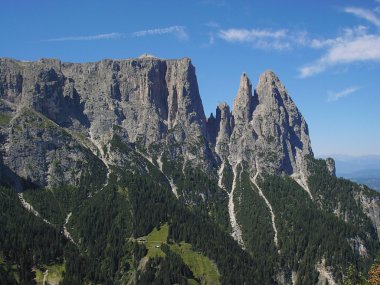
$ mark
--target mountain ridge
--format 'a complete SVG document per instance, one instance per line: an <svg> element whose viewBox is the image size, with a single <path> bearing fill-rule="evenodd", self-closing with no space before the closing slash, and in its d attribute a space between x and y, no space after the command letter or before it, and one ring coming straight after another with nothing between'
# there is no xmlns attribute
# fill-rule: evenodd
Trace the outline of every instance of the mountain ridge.
<svg viewBox="0 0 380 285"><path fill-rule="evenodd" d="M338 255L335 260L328 252L344 252L349 261L367 266L378 252L380 229L380 198L378 193L335 177L335 165L332 159L314 160L307 123L277 76L271 71L262 72L255 89L246 73L242 74L232 109L225 103L217 105L215 116L205 116L194 67L190 59L164 60L152 57L138 59L106 60L90 63L66 63L53 59L25 62L0 57L0 139L0 180L3 184L25 192L24 199L54 226L63 227L80 251L99 253L103 262L110 262L94 239L94 232L118 246L123 244L99 229L108 225L98 225L99 221L108 216L118 231L133 237L145 236L155 227L168 223L170 228L169 239L188 242L216 262L225 284L238 284L237 278L269 284L324 284L325 280L340 280L347 261ZM227 261L214 255L217 248L227 257L222 245L240 249L230 256L237 262L244 259L247 265L228 270ZM207 237L209 230L218 237L218 242L209 247L189 230L190 226L198 229L202 237ZM117 269L112 273L103 273L115 281L124 270ZM149 278L131 262L129 267L143 276L135 282ZM106 211L101 215L112 203L116 205L111 218ZM97 279L91 270L80 278ZM97 228L93 230L90 222L95 216ZM263 260L266 265L261 268L257 265ZM312 232L319 227L325 232ZM181 217L184 212L190 221Z"/></svg>

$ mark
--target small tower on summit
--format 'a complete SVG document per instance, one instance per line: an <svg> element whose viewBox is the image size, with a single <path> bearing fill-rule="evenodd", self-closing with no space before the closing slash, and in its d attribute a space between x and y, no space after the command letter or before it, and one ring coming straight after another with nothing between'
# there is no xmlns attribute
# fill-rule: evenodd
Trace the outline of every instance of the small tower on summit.
<svg viewBox="0 0 380 285"><path fill-rule="evenodd" d="M234 100L233 108L232 112L235 119L235 123L239 124L240 122L242 123L247 122L251 119L252 107L252 86L251 82L247 76L245 72L244 72L241 77L240 79L240 83L238 91L236 96Z"/></svg>

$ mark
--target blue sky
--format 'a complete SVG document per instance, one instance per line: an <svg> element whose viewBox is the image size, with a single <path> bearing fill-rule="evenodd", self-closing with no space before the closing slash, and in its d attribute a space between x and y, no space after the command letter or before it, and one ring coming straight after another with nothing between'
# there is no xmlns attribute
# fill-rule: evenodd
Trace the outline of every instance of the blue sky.
<svg viewBox="0 0 380 285"><path fill-rule="evenodd" d="M85 1L23 0L17 1L1 0L0 32L1 36L0 56L26 60L36 60L43 57L52 57L74 62L96 61L105 58L119 59L137 57L146 52L161 58L173 58L190 57L197 70L198 81L206 115L214 111L218 102L226 102L231 105L237 91L240 75L246 71L255 87L259 76L264 70L271 69L278 75L308 122L315 155L330 154L344 154L357 155L380 154L380 0L278 1L225 1L221 0L165 1Z"/></svg>

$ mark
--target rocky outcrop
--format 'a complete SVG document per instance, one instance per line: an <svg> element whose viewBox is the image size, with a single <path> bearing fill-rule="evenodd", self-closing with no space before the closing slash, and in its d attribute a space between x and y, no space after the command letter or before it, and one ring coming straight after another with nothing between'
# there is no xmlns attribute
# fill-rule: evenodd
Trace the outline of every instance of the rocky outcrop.
<svg viewBox="0 0 380 285"><path fill-rule="evenodd" d="M180 157L194 165L200 165L207 170L219 160L228 160L230 165L234 165L239 161L247 162L252 173L256 171L255 166L257 160L262 170L271 173L280 173L291 174L305 171L304 157L312 153L309 140L307 124L276 75L269 71L262 74L255 90L252 89L252 84L245 72L241 77L239 88L231 113L227 104L219 104L216 113L216 117L212 117L206 122L195 73L195 69L188 58L177 60L163 60L145 56L138 59L120 60L107 60L91 63L65 63L52 59L43 59L36 62L24 62L8 59L0 59L0 97L16 105L18 109L25 107L35 110L66 129L81 133L95 141L100 146L106 145L112 137L115 126L130 143L135 143L152 157L157 157L165 152L167 157L172 159ZM209 141L214 147L215 158L208 146Z"/></svg>
<svg viewBox="0 0 380 285"><path fill-rule="evenodd" d="M335 280L334 279L332 272L332 268L328 266L326 266L326 262L325 258L321 258L323 259L318 263L316 265L316 269L319 274L317 285L323 285L327 284L331 285L335 285L337 284Z"/></svg>
<svg viewBox="0 0 380 285"><path fill-rule="evenodd" d="M270 168L274 165L279 165L278 170L289 174L297 172L303 172L306 163L304 161L305 157L312 154L308 128L306 122L296 106L288 94L284 86L273 72L267 71L260 76L259 83L256 89L258 97L259 104L254 113L253 118L256 122L255 129L258 133L259 149L264 150L264 153L273 153L273 164L266 166Z"/></svg>
<svg viewBox="0 0 380 285"><path fill-rule="evenodd" d="M328 171L332 176L336 176L336 172L335 163L334 159L330 158L326 158L326 164Z"/></svg>
<svg viewBox="0 0 380 285"><path fill-rule="evenodd" d="M221 157L228 157L231 165L239 161L244 161L248 163L250 170L254 176L256 161L260 164L260 169L268 173L301 174L307 178L307 156L313 156L306 122L287 92L284 86L273 72L267 71L261 75L256 89L252 91L252 85L245 72L241 77L238 93L234 101L233 109L231 114L226 104L217 107L215 123L219 123L215 143L215 152Z"/></svg>
<svg viewBox="0 0 380 285"><path fill-rule="evenodd" d="M252 116L253 104L252 85L249 79L245 73L242 74L238 91L234 101L232 115L234 124L231 127L231 133L229 147L229 160L231 165L234 165L238 162L244 161L248 162L250 166L255 165L256 154L253 154L256 144L256 135L253 131L250 123Z"/></svg>
<svg viewBox="0 0 380 285"><path fill-rule="evenodd" d="M219 104L216 110L216 121L217 127L215 145L215 150L218 155L224 160L228 159L229 152L229 148L230 138L234 125L234 119L231 113L228 105L224 103L225 104Z"/></svg>
<svg viewBox="0 0 380 285"><path fill-rule="evenodd" d="M358 193L356 193L355 199L360 202L361 205L364 213L371 220L374 227L377 231L377 234L380 240L380 197L377 195L367 195L369 194L364 191L364 186L361 186L362 191Z"/></svg>
<svg viewBox="0 0 380 285"><path fill-rule="evenodd" d="M4 146L5 149L4 164L21 178L26 181L40 187L58 187L64 185L68 185L79 186L81 179L87 171L97 165L102 168L101 162L97 157L92 155L89 150L80 144L65 130L39 113L25 107L18 110L17 115L12 119L7 140Z"/></svg>

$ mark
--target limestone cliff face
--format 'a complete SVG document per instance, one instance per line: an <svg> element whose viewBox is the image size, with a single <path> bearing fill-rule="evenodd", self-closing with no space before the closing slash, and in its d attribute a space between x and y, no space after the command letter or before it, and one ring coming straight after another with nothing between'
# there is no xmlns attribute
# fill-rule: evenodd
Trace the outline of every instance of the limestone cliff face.
<svg viewBox="0 0 380 285"><path fill-rule="evenodd" d="M242 75L232 111L226 104L219 104L215 116L206 122L195 73L195 69L188 58L176 60L163 60L152 57L143 57L138 59L118 60L104 60L92 63L65 63L52 59L44 59L34 62L24 62L8 59L0 59L0 97L15 106L16 113L23 108L28 108L42 114L60 126L91 140L100 150L109 143L116 127L118 133L129 142L135 144L150 156L158 158L164 155L170 159L180 159L210 170L218 162L228 161L231 166L241 162L246 162L253 176L258 166L261 171L279 174L307 173L305 157L312 154L308 132L307 124L277 76L269 71L263 73L255 90L252 89L252 83L246 74Z"/></svg>
<svg viewBox="0 0 380 285"><path fill-rule="evenodd" d="M326 165L328 170L330 174L330 175L335 176L336 176L336 173L335 162L333 158L326 158Z"/></svg>
<svg viewBox="0 0 380 285"><path fill-rule="evenodd" d="M223 111L219 105L216 113L224 114L219 119L217 115L216 120L219 124L215 149L216 153L223 157L228 157L232 165L242 161L247 162L252 172L256 172L256 165L262 171L278 174L282 173L290 175L296 173L307 172L305 159L308 155L313 156L306 122L277 76L269 70L261 75L256 89L252 91L252 85L246 74L242 75L237 95L234 101L232 113L230 115L228 106L224 106Z"/></svg>
<svg viewBox="0 0 380 285"><path fill-rule="evenodd" d="M17 115L25 108L36 111L67 130L88 138L101 150L111 139L115 130L130 142L135 144L149 155L158 157L163 153L170 158L182 157L193 164L207 168L208 163L213 160L206 139L208 137L205 117L196 79L195 69L188 58L176 60L161 60L150 56L137 59L123 60L105 60L93 63L63 63L58 60L44 59L34 62L22 62L10 59L0 59L0 98L14 106ZM45 175L35 180L42 185L46 185L49 166L45 165L41 170ZM12 161L12 149L17 147L15 141L9 140L8 147L9 161ZM25 177L35 177L26 174L25 170L13 165L14 171ZM3 134L10 138L9 134Z"/></svg>
<svg viewBox="0 0 380 285"><path fill-rule="evenodd" d="M356 193L355 199L360 202L361 205L364 213L367 217L369 217L377 231L377 234L380 240L380 197L378 196L372 196L366 195L365 191L362 191L360 193ZM362 190L364 190L364 188L362 185Z"/></svg>
<svg viewBox="0 0 380 285"><path fill-rule="evenodd" d="M234 123L231 127L232 129L229 146L229 160L231 165L235 165L243 161L248 161L250 166L254 164L254 159L251 152L246 150L253 150L255 143L255 138L251 128L250 123L252 116L253 103L252 90L252 85L245 72L241 77L238 91L233 104L232 114Z"/></svg>
<svg viewBox="0 0 380 285"><path fill-rule="evenodd" d="M82 178L86 172L95 167L99 167L104 168L100 160L95 156L85 147L79 143L65 130L50 120L31 109L22 108L12 120L7 141L5 145L6 151L4 162L8 167L20 177L39 186L43 186L58 187L64 185L68 185L79 186Z"/></svg>
<svg viewBox="0 0 380 285"><path fill-rule="evenodd" d="M230 137L232 133L234 126L234 118L231 113L228 104L219 104L216 111L216 120L217 124L216 143L215 150L218 155L225 161L228 157L229 153L229 149Z"/></svg>
<svg viewBox="0 0 380 285"><path fill-rule="evenodd" d="M302 172L305 164L304 160L307 155L313 156L307 124L300 112L288 94L284 86L273 72L267 71L261 75L256 90L258 97L258 105L253 115L254 125L254 130L258 132L259 148L269 153L273 153L274 163L268 167L278 166L277 170L279 170L288 174Z"/></svg>

